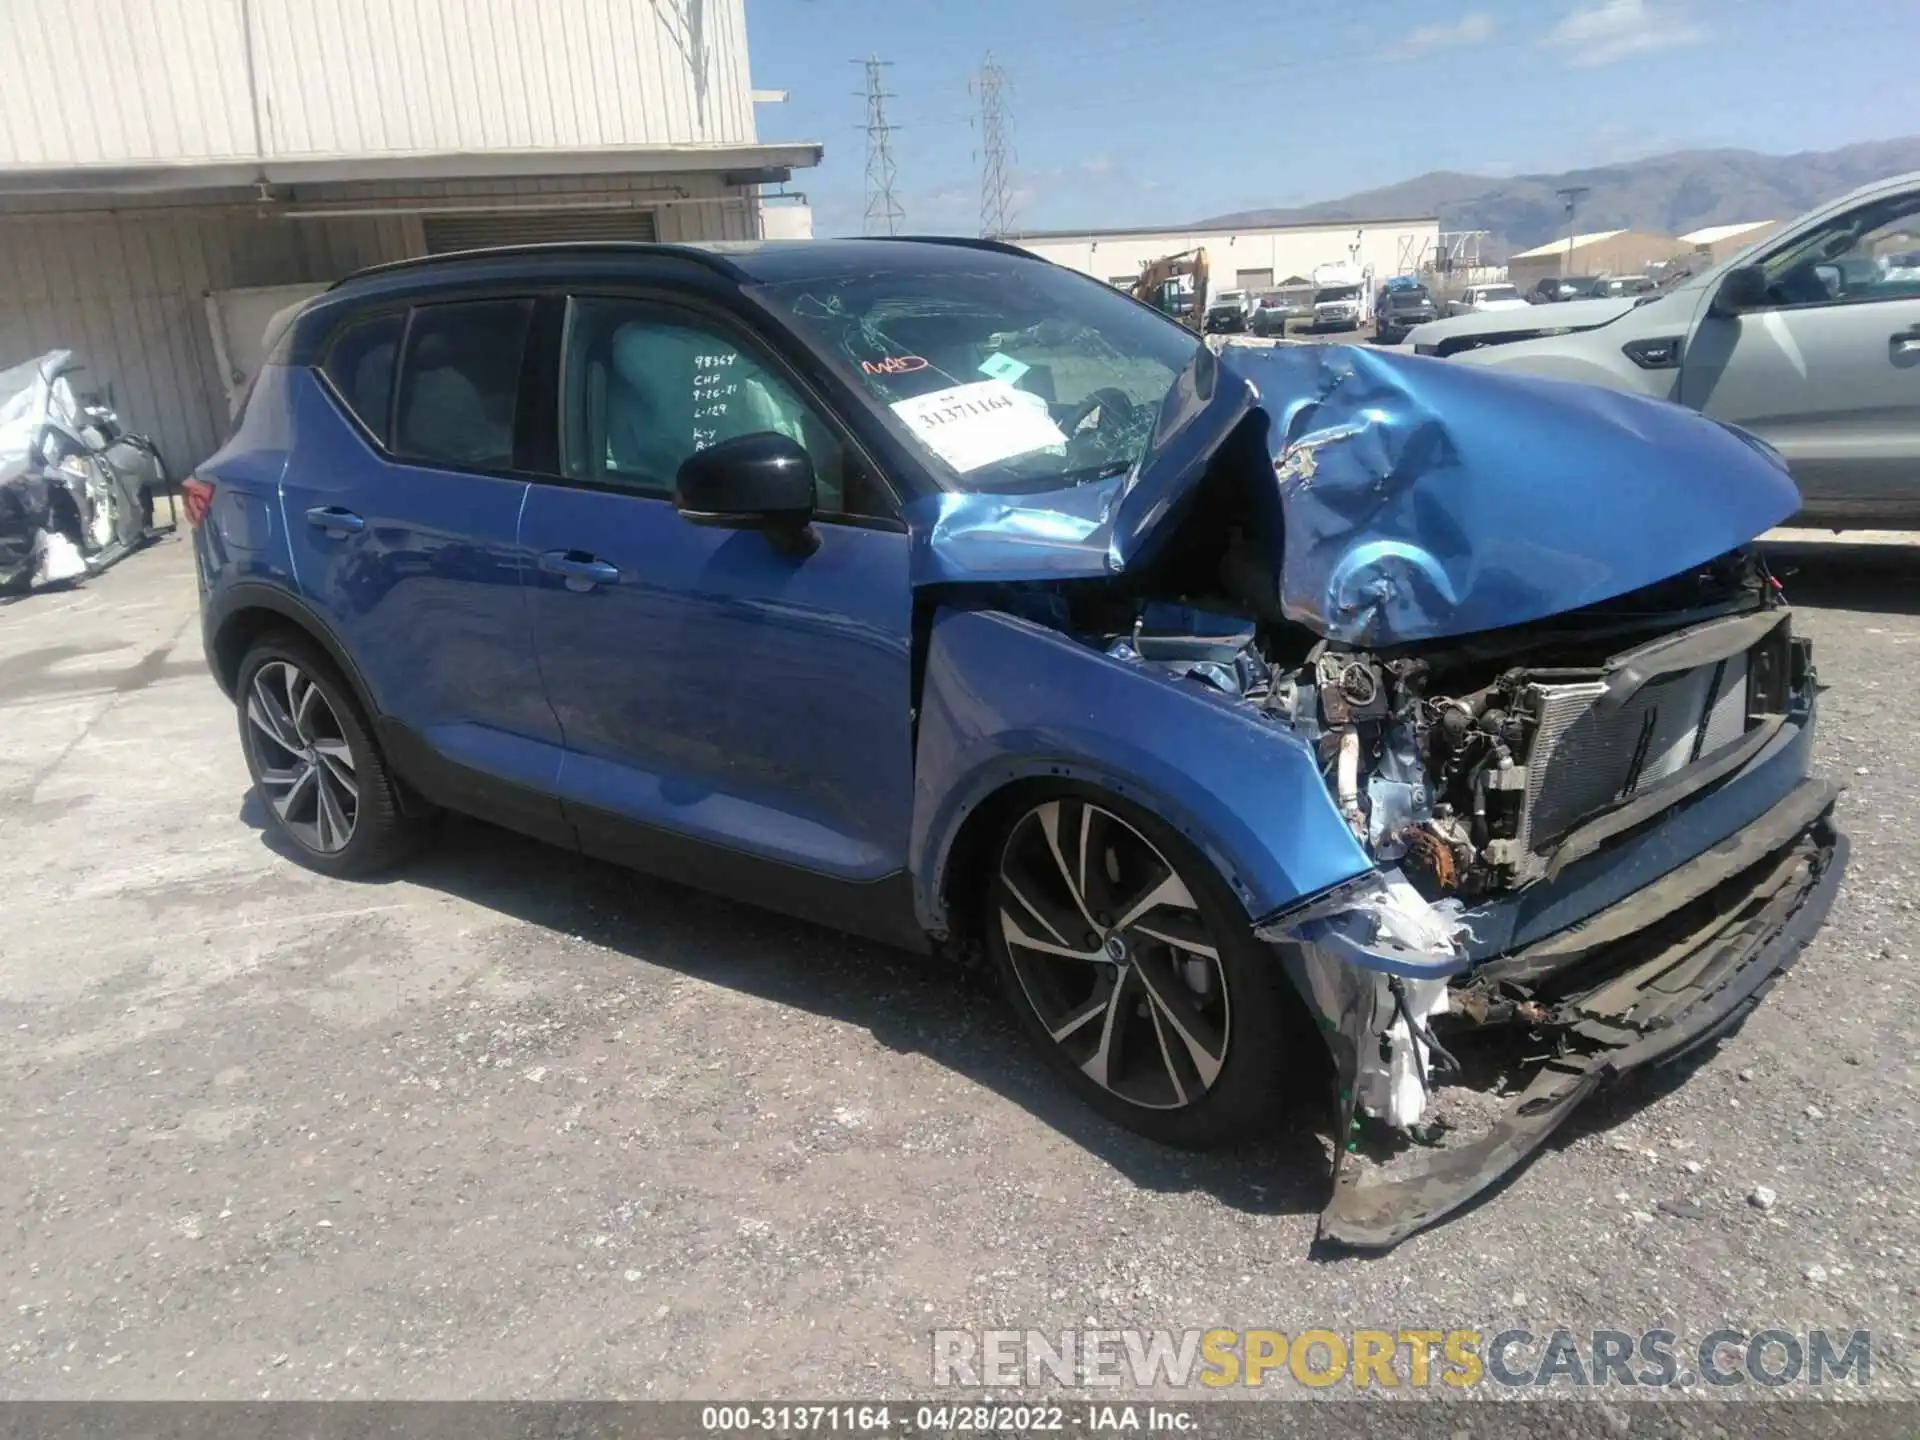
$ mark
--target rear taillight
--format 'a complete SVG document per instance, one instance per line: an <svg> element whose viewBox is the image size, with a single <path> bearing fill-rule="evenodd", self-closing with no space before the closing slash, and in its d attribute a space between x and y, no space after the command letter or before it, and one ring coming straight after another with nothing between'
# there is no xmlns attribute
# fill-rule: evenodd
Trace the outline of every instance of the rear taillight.
<svg viewBox="0 0 1920 1440"><path fill-rule="evenodd" d="M211 482L195 476L189 476L181 482L180 491L182 506L191 525L197 527L202 524L210 510L214 495L214 487Z"/></svg>

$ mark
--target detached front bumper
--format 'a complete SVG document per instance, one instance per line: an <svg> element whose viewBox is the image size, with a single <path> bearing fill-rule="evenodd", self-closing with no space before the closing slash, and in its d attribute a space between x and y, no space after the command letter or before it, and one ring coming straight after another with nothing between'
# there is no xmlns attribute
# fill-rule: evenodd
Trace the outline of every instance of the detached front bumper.
<svg viewBox="0 0 1920 1440"><path fill-rule="evenodd" d="M1830 821L1837 788L1819 779L1802 779L1765 813L1664 876L1580 922L1530 945L1484 959L1452 979L1450 999L1455 1013L1484 1016L1505 1006L1546 1038L1555 1051L1491 1126L1472 1137L1411 1151L1378 1168L1342 1144L1336 1157L1333 1199L1320 1218L1318 1239L1333 1246L1370 1251L1386 1250L1462 1207L1521 1164L1583 1100L1628 1072L1672 1060L1718 1038L1745 1018L1824 920L1844 870L1848 845ZM1341 1138L1355 1133L1353 1063L1373 1028L1364 1014L1345 1023L1335 1049L1342 1079Z"/></svg>

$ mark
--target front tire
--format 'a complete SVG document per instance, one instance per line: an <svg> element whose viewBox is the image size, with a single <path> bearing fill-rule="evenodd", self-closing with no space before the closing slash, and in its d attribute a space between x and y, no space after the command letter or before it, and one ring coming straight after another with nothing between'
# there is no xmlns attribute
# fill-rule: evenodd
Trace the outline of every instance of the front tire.
<svg viewBox="0 0 1920 1440"><path fill-rule="evenodd" d="M1200 1150L1244 1138L1267 1126L1281 1108L1281 1076L1296 1033L1277 957L1253 937L1246 915L1211 864L1181 836L1140 808L1093 788L1075 786L1028 804L1006 831L988 884L987 947L1018 1021L1051 1067L1088 1103L1122 1126L1167 1145Z"/></svg>
<svg viewBox="0 0 1920 1440"><path fill-rule="evenodd" d="M302 637L276 633L257 643L241 661L235 692L242 748L268 827L308 868L337 877L367 876L386 868L412 850L418 827L404 815L389 765L349 688L319 648Z"/></svg>

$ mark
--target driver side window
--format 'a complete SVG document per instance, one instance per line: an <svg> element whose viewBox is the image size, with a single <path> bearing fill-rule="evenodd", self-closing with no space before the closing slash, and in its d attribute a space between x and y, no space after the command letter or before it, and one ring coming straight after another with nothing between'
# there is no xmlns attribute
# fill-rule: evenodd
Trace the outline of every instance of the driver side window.
<svg viewBox="0 0 1920 1440"><path fill-rule="evenodd" d="M1813 232L1799 236L1760 262L1766 274L1769 298L1778 307L1796 307L1920 298L1920 194L1909 193L1880 200L1838 217Z"/></svg>
<svg viewBox="0 0 1920 1440"><path fill-rule="evenodd" d="M695 452L744 435L773 431L797 442L809 454L816 477L816 504L822 516L887 513L862 506L866 487L856 482L849 496L849 476L856 473L835 433L783 377L722 331L641 301L578 299L573 302L567 329L564 401L565 473L661 498L672 497L680 465Z"/></svg>

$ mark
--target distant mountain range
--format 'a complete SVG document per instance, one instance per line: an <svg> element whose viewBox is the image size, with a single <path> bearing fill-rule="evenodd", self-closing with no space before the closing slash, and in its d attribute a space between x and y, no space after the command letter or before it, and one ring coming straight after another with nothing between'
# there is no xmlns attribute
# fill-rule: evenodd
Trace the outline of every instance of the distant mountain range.
<svg viewBox="0 0 1920 1440"><path fill-rule="evenodd" d="M1622 228L1676 235L1712 225L1752 220L1786 220L1852 188L1894 174L1920 169L1920 136L1851 145L1831 151L1772 156L1736 149L1682 151L1624 163L1552 174L1500 178L1438 170L1392 185L1302 207L1243 211L1199 221L1194 228L1283 224L1319 220L1367 220L1438 214L1444 230L1488 230L1481 253L1493 261L1566 234L1565 207L1555 190L1572 186L1588 187L1578 204L1577 225L1581 232Z"/></svg>

